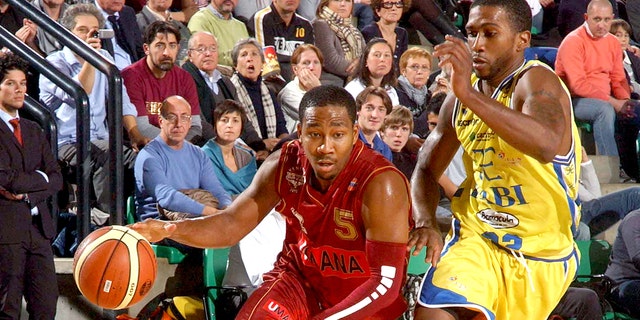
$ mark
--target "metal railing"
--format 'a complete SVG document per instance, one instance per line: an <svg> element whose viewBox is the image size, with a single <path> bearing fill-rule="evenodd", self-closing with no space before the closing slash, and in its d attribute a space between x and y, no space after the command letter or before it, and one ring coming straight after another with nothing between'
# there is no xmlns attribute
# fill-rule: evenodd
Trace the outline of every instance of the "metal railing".
<svg viewBox="0 0 640 320"><path fill-rule="evenodd" d="M123 185L124 171L123 163L122 110L122 79L119 71L115 66L87 44L25 0L3 0L33 21L43 30L52 35L61 43L69 48L101 72L107 75L108 80L107 112L109 135L109 172L109 185L112 196L110 210L110 224L121 224L124 220L124 189ZM80 241L90 232L90 204L89 200L91 180L90 133L90 124L89 102L87 94L80 85L53 67L42 57L11 34L5 28L0 27L0 43L29 62L33 67L74 98L76 102L77 156L78 161L77 173L78 195L78 237Z"/></svg>

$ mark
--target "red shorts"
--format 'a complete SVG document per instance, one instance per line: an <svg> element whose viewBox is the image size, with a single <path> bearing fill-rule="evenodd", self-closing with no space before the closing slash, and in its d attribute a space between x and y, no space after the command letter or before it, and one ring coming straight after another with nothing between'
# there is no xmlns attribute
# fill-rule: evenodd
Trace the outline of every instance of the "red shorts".
<svg viewBox="0 0 640 320"><path fill-rule="evenodd" d="M252 294L241 309L236 319L276 319L280 320L289 319L308 319L320 312L319 304L311 292L305 289L302 284L297 275L292 272L283 272L265 274L265 281Z"/></svg>

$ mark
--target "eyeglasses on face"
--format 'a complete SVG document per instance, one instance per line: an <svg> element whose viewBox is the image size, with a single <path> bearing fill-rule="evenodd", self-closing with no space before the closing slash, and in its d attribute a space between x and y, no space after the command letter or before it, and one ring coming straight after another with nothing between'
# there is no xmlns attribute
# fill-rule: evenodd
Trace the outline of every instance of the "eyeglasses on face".
<svg viewBox="0 0 640 320"><path fill-rule="evenodd" d="M426 65L409 65L411 66L407 66L407 68L415 72L421 71L426 72L430 71L430 67Z"/></svg>
<svg viewBox="0 0 640 320"><path fill-rule="evenodd" d="M179 119L180 123L189 123L191 120L191 115L183 115L179 116L175 114L172 113L165 116L163 115L162 117L168 121L175 124Z"/></svg>
<svg viewBox="0 0 640 320"><path fill-rule="evenodd" d="M396 2L383 2L381 5L382 7L386 9L391 9L395 4L395 7L399 8L403 8L404 6L404 5L403 1L398 1Z"/></svg>
<svg viewBox="0 0 640 320"><path fill-rule="evenodd" d="M207 52L212 53L218 52L217 51L217 47L213 46L208 46L210 47L204 47L192 48L189 50L195 51L200 54L203 54Z"/></svg>

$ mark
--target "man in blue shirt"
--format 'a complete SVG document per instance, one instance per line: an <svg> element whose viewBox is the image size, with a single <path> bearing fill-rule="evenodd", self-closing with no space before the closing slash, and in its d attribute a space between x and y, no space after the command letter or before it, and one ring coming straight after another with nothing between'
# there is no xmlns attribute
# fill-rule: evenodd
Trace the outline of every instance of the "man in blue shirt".
<svg viewBox="0 0 640 320"><path fill-rule="evenodd" d="M170 96L162 103L159 120L161 133L146 145L140 152L135 164L137 212L142 220L149 218L159 218L158 207L171 211L185 213L192 217L215 214L220 209L227 207L231 202L231 198L217 178L211 161L202 150L185 139L190 125L191 107L185 99L179 96ZM199 189L208 191L217 200L217 207L202 204L180 191Z"/></svg>
<svg viewBox="0 0 640 320"><path fill-rule="evenodd" d="M47 59L55 68L75 81L84 89L89 98L90 118L90 149L92 161L92 179L96 202L95 207L103 212L109 212L111 197L108 184L108 163L109 137L106 122L106 98L108 91L108 79L106 75L98 71L89 63L65 46L64 48L49 55ZM40 100L55 114L58 131L58 153L60 160L73 167L77 165L76 148L77 137L76 132L76 103L73 96L68 94L46 77L40 76ZM107 51L101 49L100 39L93 36L95 32L104 25L104 19L96 7L89 4L79 4L68 7L60 23L96 50L108 60L112 60ZM135 118L137 114L135 107L130 101L126 90L123 85L122 94L123 121L134 145L144 145L143 139L135 124ZM126 169L132 170L135 154L130 148L124 147L124 164ZM100 225L106 222L108 215L92 211L93 224Z"/></svg>
<svg viewBox="0 0 640 320"><path fill-rule="evenodd" d="M359 139L365 143L365 144L381 154L390 161L394 161L390 147L379 137L379 132L384 122L385 117L392 111L392 102L385 90L381 87L369 86L362 91L356 98L357 118L357 122L359 129Z"/></svg>

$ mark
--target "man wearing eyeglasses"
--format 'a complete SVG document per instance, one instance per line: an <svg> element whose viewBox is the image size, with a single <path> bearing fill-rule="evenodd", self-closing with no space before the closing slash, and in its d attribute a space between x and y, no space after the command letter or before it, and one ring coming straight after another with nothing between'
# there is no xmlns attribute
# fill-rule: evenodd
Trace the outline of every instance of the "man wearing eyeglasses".
<svg viewBox="0 0 640 320"><path fill-rule="evenodd" d="M159 208L166 214L160 218L174 220L213 214L231 204L231 198L223 188L216 176L212 163L202 150L186 140L192 118L190 104L181 96L170 96L160 104L158 121L160 126L160 134L148 143L139 153L135 165L134 170L136 181L136 198L137 208L136 212L141 220L159 217ZM198 193L207 205L195 200Z"/></svg>
<svg viewBox="0 0 640 320"><path fill-rule="evenodd" d="M189 102L191 108L191 123L185 139L194 142L202 140L202 126L200 116L200 107L194 81L188 72L175 65L181 37L179 31L170 23L166 21L155 21L147 27L144 37L144 49L146 57L126 68L121 73L131 101L136 107L138 115L136 122L141 133L149 139L153 139L160 133L159 114L159 108L163 100L172 95L179 95Z"/></svg>
<svg viewBox="0 0 640 320"><path fill-rule="evenodd" d="M188 60L182 66L193 78L195 82L200 107L203 126L203 136L215 135L215 129L209 134L204 124L212 124L213 120L213 112L218 104L223 102L225 99L238 100L237 93L235 87L229 78L221 73L217 68L219 59L218 48L218 43L216 37L210 33L205 31L200 31L193 34L189 41ZM243 126L240 138L257 153L257 158L263 160L269 155L266 146L261 138L252 126Z"/></svg>
<svg viewBox="0 0 640 320"><path fill-rule="evenodd" d="M291 57L296 47L302 44L314 44L315 42L312 26L309 21L296 13L301 0L273 0L271 5L255 13L247 25L249 30L263 47L274 46L277 54L277 59L280 65L280 74L287 82L293 80L293 74L291 66Z"/></svg>

